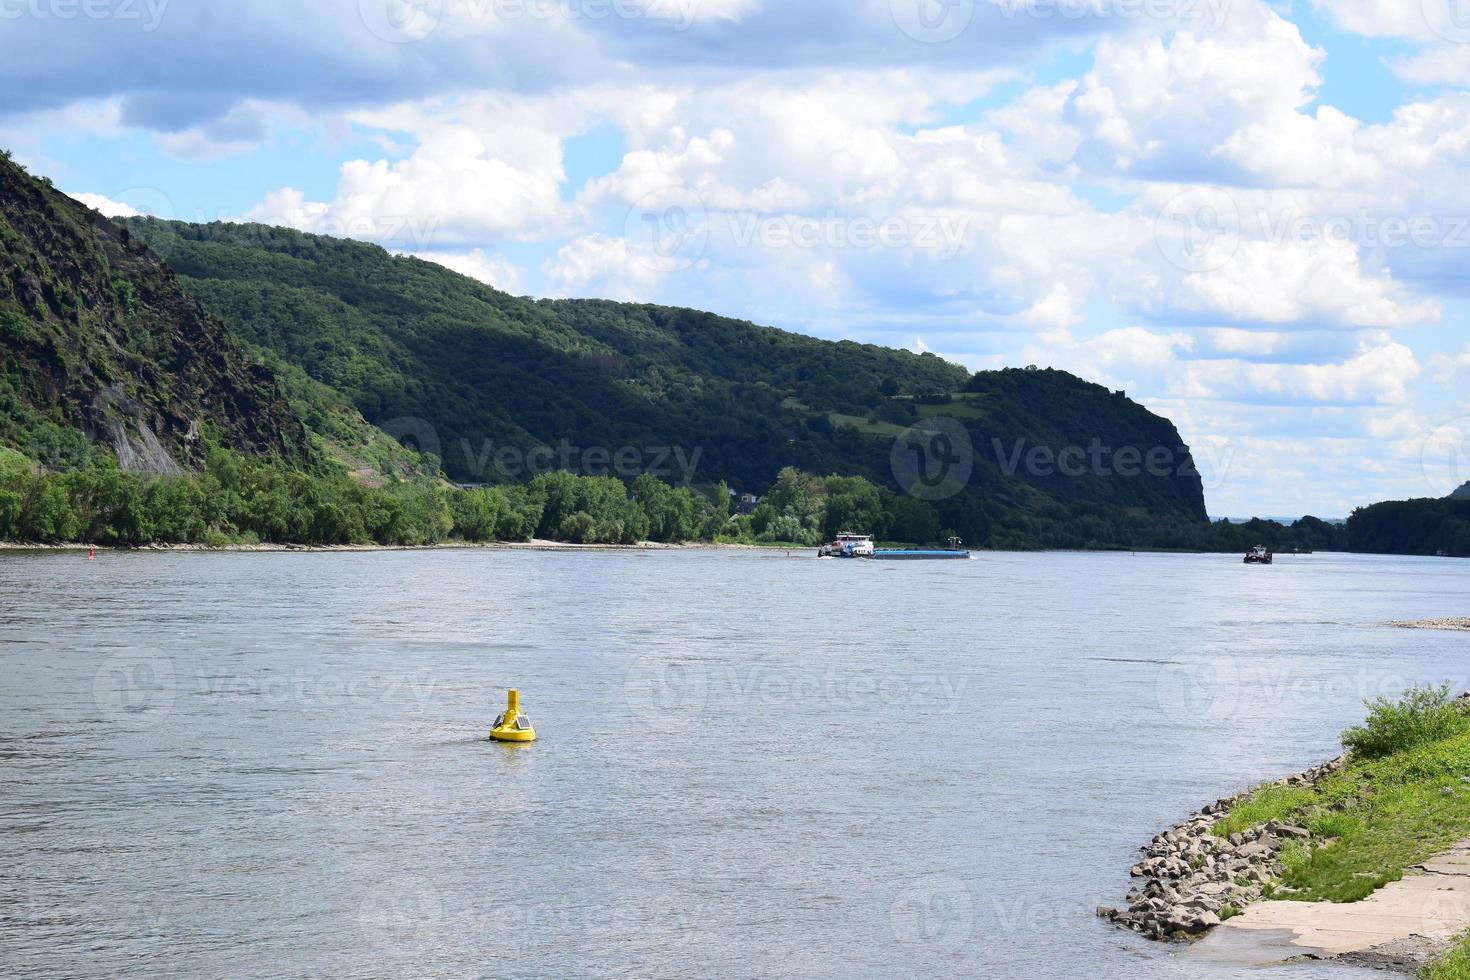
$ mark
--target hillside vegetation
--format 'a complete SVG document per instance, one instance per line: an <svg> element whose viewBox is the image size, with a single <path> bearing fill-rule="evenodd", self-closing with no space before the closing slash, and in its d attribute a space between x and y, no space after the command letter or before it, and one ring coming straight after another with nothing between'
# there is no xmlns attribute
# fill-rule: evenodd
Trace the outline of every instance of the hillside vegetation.
<svg viewBox="0 0 1470 980"><path fill-rule="evenodd" d="M914 451L911 427L942 417L963 428L966 477L952 492L897 506L919 512L917 526L937 525L978 544L1017 547L1209 547L1221 534L1205 522L1203 491L1191 454L1173 425L1119 394L1058 371L1013 370L972 374L937 357L844 342L834 343L692 310L588 300L534 301L513 297L431 263L391 255L374 246L256 225L194 225L131 218L126 227L168 258L188 288L244 341L275 355L348 398L367 420L438 456L448 477L468 483L514 484L533 474L500 464L507 449L514 461L541 447L570 447L559 465L578 471L588 447L601 447L594 463L627 446L647 461L675 451L693 466L661 473L667 479L764 492L784 469L865 479L892 496L907 490L895 474L894 454ZM1097 447L1104 455L1067 457Z"/></svg>

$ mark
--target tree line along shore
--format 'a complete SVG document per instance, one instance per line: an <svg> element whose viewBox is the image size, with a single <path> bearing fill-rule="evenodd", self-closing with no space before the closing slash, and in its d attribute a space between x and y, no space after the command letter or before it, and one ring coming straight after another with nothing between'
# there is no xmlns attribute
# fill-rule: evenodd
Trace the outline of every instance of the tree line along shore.
<svg viewBox="0 0 1470 980"><path fill-rule="evenodd" d="M417 547L444 543L527 542L535 539L583 545L625 545L642 543L783 544L808 548L850 529L889 541L922 545L959 537L973 548L1001 550L1169 550L1232 553L1263 543L1279 552L1378 550L1354 545L1377 544L1396 552L1378 531L1378 509L1359 511L1344 527L1308 517L1287 526L1273 521L1203 522L1082 502L1025 512L994 501L981 507L921 500L857 476L817 476L792 468L782 470L756 506L737 514L728 484L680 488L646 474L629 480L554 471L525 482L463 489L425 471L364 482L331 462L307 469L215 445L197 471L152 476L121 470L112 455L94 450L76 465L45 466L14 450L0 448L0 541L47 544L248 546L267 545ZM1392 519L1402 528L1407 524L1396 510ZM1403 553L1434 553L1414 546Z"/></svg>

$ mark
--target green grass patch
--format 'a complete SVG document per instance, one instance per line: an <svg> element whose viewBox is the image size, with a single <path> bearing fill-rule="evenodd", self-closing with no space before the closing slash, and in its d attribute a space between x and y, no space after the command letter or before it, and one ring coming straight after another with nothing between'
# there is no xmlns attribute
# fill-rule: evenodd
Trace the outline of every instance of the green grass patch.
<svg viewBox="0 0 1470 980"><path fill-rule="evenodd" d="M1318 840L1312 850L1293 844L1282 853L1283 883L1296 891L1287 897L1308 901L1354 902L1403 877L1404 871L1470 835L1470 785L1460 781L1470 775L1470 737L1469 733L1386 758L1355 762L1316 790L1270 787L1238 806L1226 820L1227 833L1273 819L1308 826ZM1333 846L1320 846L1321 839L1338 838Z"/></svg>
<svg viewBox="0 0 1470 980"><path fill-rule="evenodd" d="M852 428L863 434L895 438L906 431L905 427L892 423L880 421L875 421L857 416L833 412L828 414L829 420L834 427L847 427Z"/></svg>
<svg viewBox="0 0 1470 980"><path fill-rule="evenodd" d="M1346 768L1315 787L1266 786L1239 803L1214 829L1220 838L1272 820L1308 827L1314 836L1311 845L1293 842L1281 851L1283 897L1305 901L1357 902L1388 883L1402 879L1406 870L1470 836L1470 723L1461 707L1450 701L1447 690L1417 689L1398 702L1374 701L1368 721L1343 736L1370 751L1355 753Z"/></svg>
<svg viewBox="0 0 1470 980"><path fill-rule="evenodd" d="M1417 976L1422 980L1470 980L1470 932L1459 938L1456 946L1444 957L1432 965L1421 970Z"/></svg>
<svg viewBox="0 0 1470 980"><path fill-rule="evenodd" d="M1315 801L1315 795L1312 790L1300 787L1276 786L1272 785L1261 789L1233 808L1228 815L1216 824L1212 834L1219 838L1227 838L1233 834L1272 820L1284 820Z"/></svg>

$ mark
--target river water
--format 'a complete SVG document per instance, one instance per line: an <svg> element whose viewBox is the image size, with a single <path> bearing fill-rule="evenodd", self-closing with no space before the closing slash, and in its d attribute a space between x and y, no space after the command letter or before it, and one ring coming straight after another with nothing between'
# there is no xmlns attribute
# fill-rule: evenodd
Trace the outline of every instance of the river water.
<svg viewBox="0 0 1470 980"><path fill-rule="evenodd" d="M1094 906L1121 901L1138 845L1206 801L1335 755L1337 732L1362 718L1362 699L1426 680L1470 688L1466 635L1386 629L1383 620L1466 615L1470 562L1312 555L1253 569L1230 557L987 553L968 563L873 564L741 551L606 553L439 551L335 554L5 554L0 561L0 973L7 976L753 976L1228 977L1250 973L1243 964L1144 942L1095 918ZM514 748L483 741L509 687L518 687L541 740ZM1275 967L1257 977L1352 977L1354 970Z"/></svg>

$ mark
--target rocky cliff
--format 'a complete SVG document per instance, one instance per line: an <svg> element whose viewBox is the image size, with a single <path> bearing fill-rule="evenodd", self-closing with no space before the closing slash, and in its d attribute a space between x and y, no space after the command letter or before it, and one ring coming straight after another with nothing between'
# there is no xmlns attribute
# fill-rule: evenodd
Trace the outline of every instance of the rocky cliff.
<svg viewBox="0 0 1470 980"><path fill-rule="evenodd" d="M48 464L66 461L52 458L103 444L126 470L159 473L177 472L198 463L207 432L234 449L300 462L310 455L305 429L288 408L274 372L248 355L222 325L181 289L174 275L140 240L0 155L0 443L16 447Z"/></svg>

